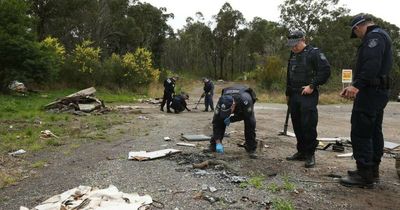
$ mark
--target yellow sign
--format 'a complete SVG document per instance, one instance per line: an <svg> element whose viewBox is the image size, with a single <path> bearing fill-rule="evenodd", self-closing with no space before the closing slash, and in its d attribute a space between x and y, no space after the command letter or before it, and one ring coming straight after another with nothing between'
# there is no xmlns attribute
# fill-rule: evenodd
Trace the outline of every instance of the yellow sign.
<svg viewBox="0 0 400 210"><path fill-rule="evenodd" d="M342 83L351 83L352 81L352 69L342 69Z"/></svg>

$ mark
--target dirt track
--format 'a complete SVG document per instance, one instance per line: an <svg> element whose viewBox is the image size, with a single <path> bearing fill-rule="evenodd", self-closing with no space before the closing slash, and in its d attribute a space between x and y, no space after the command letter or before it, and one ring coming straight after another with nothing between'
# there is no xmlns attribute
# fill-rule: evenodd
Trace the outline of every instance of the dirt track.
<svg viewBox="0 0 400 210"><path fill-rule="evenodd" d="M91 141L83 144L68 154L62 153L68 146L57 147L57 151L43 152L25 158L49 161L49 166L39 170L35 176L26 179L15 186L11 186L0 190L0 209L18 209L21 205L32 207L49 197L80 185L103 187L113 184L121 191L148 194L154 199L164 204L166 209L267 209L277 197L292 201L296 209L400 209L400 183L394 168L394 159L388 156L383 157L381 173L381 184L373 190L342 187L326 174L344 175L347 169L354 169L354 161L349 158L339 159L335 157L336 153L330 150L316 152L317 167L310 169L305 169L302 162L287 162L284 157L295 152L295 138L275 135L282 129L287 105L256 103L255 109L257 121L257 138L267 146L259 151L259 159L255 160L249 159L243 149L237 146L243 139L243 123L239 122L231 125L227 131L231 133L231 137L224 139L225 154L206 156L200 150L207 146L207 142L198 142L196 148L176 146L181 134L211 134L211 112L201 112L203 106L198 110L176 114L161 113L158 106L147 104L139 104L142 108L142 114L126 113L113 113L104 116L109 117L123 117L126 123L108 128L109 141ZM351 105L319 105L319 137L349 136ZM400 144L400 132L399 127L400 103L392 102L386 109L383 127L386 139ZM126 160L128 152L136 150L156 150L166 148L180 148L183 154L157 160L137 162ZM251 186L244 187L229 181L235 175L250 177L264 176L263 187L258 189ZM212 159L224 160L227 164L223 169L211 167L203 171L194 170L190 164ZM219 202L212 203L203 199L195 199L203 189L203 194L219 198ZM194 104L201 92L199 87L192 92L190 103ZM205 189L205 185L217 188L216 193ZM139 115L145 115L150 120L138 120ZM164 135L173 138L169 143L163 140ZM289 188L285 183L294 184L295 190Z"/></svg>

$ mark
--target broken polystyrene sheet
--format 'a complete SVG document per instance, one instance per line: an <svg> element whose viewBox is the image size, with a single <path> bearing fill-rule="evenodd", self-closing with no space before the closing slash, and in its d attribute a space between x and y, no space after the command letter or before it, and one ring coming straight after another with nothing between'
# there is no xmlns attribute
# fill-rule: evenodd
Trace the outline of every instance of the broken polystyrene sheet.
<svg viewBox="0 0 400 210"><path fill-rule="evenodd" d="M341 158L352 157L353 155L353 153L344 153L346 154L342 154L336 155L336 157Z"/></svg>
<svg viewBox="0 0 400 210"><path fill-rule="evenodd" d="M196 147L196 144L187 143L183 142L179 142L177 143L175 144L179 146Z"/></svg>
<svg viewBox="0 0 400 210"><path fill-rule="evenodd" d="M16 156L26 153L26 151L22 149L19 149L19 150L9 153L7 153L11 156Z"/></svg>
<svg viewBox="0 0 400 210"><path fill-rule="evenodd" d="M329 138L331 137L320 137L322 138L317 138L318 141L331 142L341 141L341 138L337 137Z"/></svg>
<svg viewBox="0 0 400 210"><path fill-rule="evenodd" d="M400 144L395 143L387 141L385 141L384 144L384 148L389 149L391 150L396 148L400 146Z"/></svg>
<svg viewBox="0 0 400 210"><path fill-rule="evenodd" d="M52 197L43 202L31 210L73 210L77 209L84 210L136 210L144 206L149 205L153 202L152 198L148 195L140 196L136 193L129 194L121 192L115 186L111 185L105 189L99 189L86 186L81 186L67 191L58 195ZM19 209L27 209L26 207L22 207Z"/></svg>
<svg viewBox="0 0 400 210"><path fill-rule="evenodd" d="M169 137L164 137L164 141L171 141L171 138Z"/></svg>
<svg viewBox="0 0 400 210"><path fill-rule="evenodd" d="M162 149L164 150L152 151L154 152L139 151L135 151L129 152L128 157L129 160L138 160L140 161L145 160L149 160L164 157L168 155L169 155L181 152L180 150L172 149Z"/></svg>
<svg viewBox="0 0 400 210"><path fill-rule="evenodd" d="M205 134L202 134L198 135L182 135L183 138L189 141L207 141L211 140L211 137L209 136L203 135Z"/></svg>
<svg viewBox="0 0 400 210"><path fill-rule="evenodd" d="M95 102L97 103L82 104L78 104L79 110L83 112L91 112L97 108L101 106L101 103L99 103Z"/></svg>

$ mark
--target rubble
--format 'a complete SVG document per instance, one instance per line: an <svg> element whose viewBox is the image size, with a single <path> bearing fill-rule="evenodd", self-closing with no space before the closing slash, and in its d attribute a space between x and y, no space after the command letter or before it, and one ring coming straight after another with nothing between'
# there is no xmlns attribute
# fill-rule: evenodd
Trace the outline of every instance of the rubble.
<svg viewBox="0 0 400 210"><path fill-rule="evenodd" d="M57 113L62 112L71 112L73 113L79 111L86 113L94 112L103 113L110 110L105 106L103 101L100 100L94 96L96 90L93 86L89 88L85 89L64 97L46 105L44 109L53 111Z"/></svg>

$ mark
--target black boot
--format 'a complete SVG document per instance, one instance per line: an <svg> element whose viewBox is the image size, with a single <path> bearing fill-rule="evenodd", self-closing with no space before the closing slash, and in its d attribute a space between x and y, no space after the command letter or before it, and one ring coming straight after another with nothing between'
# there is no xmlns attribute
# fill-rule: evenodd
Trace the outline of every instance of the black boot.
<svg viewBox="0 0 400 210"><path fill-rule="evenodd" d="M164 112L164 108L162 107L161 106L160 111Z"/></svg>
<svg viewBox="0 0 400 210"><path fill-rule="evenodd" d="M254 151L247 151L248 155L251 159L257 159L258 157L256 150L252 150Z"/></svg>
<svg viewBox="0 0 400 210"><path fill-rule="evenodd" d="M357 171L356 173L350 172L354 174L353 175L349 175L340 179L340 184L347 187L358 187L371 189L375 187L375 185L373 175L373 168L369 166L367 167L358 167Z"/></svg>
<svg viewBox="0 0 400 210"><path fill-rule="evenodd" d="M291 156L286 157L286 160L291 161L304 161L306 159L304 154L299 152L296 153Z"/></svg>
<svg viewBox="0 0 400 210"><path fill-rule="evenodd" d="M306 157L305 164L305 168L313 168L315 165L315 155L307 155Z"/></svg>
<svg viewBox="0 0 400 210"><path fill-rule="evenodd" d="M216 151L216 145L215 144L211 144L207 147L209 148L204 149L203 152L204 153L215 153Z"/></svg>
<svg viewBox="0 0 400 210"><path fill-rule="evenodd" d="M167 113L171 113L173 112L169 109L167 109Z"/></svg>
<svg viewBox="0 0 400 210"><path fill-rule="evenodd" d="M373 170L372 172L374 183L378 184L380 180L379 175L379 165L375 165L372 169ZM355 170L348 170L347 172L348 176L356 176L358 174L358 170L357 169Z"/></svg>

